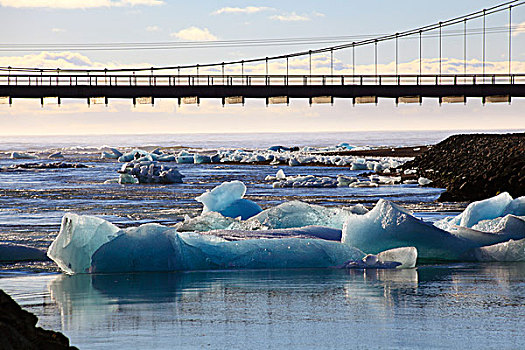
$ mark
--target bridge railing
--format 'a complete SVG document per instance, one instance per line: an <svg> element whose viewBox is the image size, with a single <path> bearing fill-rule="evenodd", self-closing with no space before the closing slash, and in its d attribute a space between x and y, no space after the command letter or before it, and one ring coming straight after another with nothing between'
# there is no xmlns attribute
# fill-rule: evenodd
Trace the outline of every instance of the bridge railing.
<svg viewBox="0 0 525 350"><path fill-rule="evenodd" d="M141 74L133 75L107 75L103 74L91 75L39 74L5 74L0 76L0 85L7 86L131 86L217 86L287 86L360 85L462 85L497 84L525 84L525 74L470 74L418 75L414 74L398 75L145 75Z"/></svg>

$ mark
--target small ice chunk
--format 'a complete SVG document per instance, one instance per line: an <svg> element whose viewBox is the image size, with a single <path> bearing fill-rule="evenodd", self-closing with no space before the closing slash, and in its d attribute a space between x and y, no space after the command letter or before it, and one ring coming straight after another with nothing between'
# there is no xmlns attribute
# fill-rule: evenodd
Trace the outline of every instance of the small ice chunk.
<svg viewBox="0 0 525 350"><path fill-rule="evenodd" d="M299 166L302 164L295 158L290 158L288 163L290 167L291 166Z"/></svg>
<svg viewBox="0 0 525 350"><path fill-rule="evenodd" d="M139 180L133 176L129 174L120 174L119 176L118 183L121 184L138 184L139 182Z"/></svg>
<svg viewBox="0 0 525 350"><path fill-rule="evenodd" d="M56 152L51 154L47 157L50 159L64 158L63 154L61 153L63 152Z"/></svg>
<svg viewBox="0 0 525 350"><path fill-rule="evenodd" d="M276 174L276 179L286 179L286 176L283 170L281 169L279 169Z"/></svg>
<svg viewBox="0 0 525 350"><path fill-rule="evenodd" d="M377 255L370 254L366 255L363 259L355 261L350 260L346 262L340 267L350 269L393 269L398 268L402 269L415 267L417 258L417 249L413 247L402 247L381 252Z"/></svg>
<svg viewBox="0 0 525 350"><path fill-rule="evenodd" d="M432 180L429 179L424 177L419 177L418 182L419 185L422 186L426 186L430 184L431 182L432 184Z"/></svg>
<svg viewBox="0 0 525 350"><path fill-rule="evenodd" d="M416 247L402 247L388 250L381 252L377 255L379 261L384 263L387 262L397 262L402 264L396 267L399 268L413 268L416 266L417 258L418 253Z"/></svg>
<svg viewBox="0 0 525 350"><path fill-rule="evenodd" d="M40 158L36 155L28 153L22 152L12 152L11 155L11 159L37 159Z"/></svg>
<svg viewBox="0 0 525 350"><path fill-rule="evenodd" d="M203 194L195 198L196 200L204 205L203 214L211 211L220 212L223 216L232 217L240 217L244 220L257 214L262 211L259 205L252 201L242 198L246 192L246 186L240 181L233 181L231 182L226 182Z"/></svg>

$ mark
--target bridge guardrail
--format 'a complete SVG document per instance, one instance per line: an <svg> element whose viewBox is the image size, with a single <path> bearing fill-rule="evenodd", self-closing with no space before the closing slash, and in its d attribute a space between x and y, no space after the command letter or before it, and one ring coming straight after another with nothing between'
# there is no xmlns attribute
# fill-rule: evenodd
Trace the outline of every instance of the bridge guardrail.
<svg viewBox="0 0 525 350"><path fill-rule="evenodd" d="M0 85L7 86L137 86L248 86L284 85L301 86L348 85L468 85L491 84L525 84L525 74L469 74L419 75L415 74L397 75L283 75L144 75L119 75L115 74L109 75L99 74L95 75L27 74L5 74L0 76Z"/></svg>

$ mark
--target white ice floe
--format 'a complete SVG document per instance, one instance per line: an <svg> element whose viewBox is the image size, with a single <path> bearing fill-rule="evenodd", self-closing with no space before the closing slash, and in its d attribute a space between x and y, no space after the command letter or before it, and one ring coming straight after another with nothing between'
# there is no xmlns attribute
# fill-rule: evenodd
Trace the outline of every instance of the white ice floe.
<svg viewBox="0 0 525 350"><path fill-rule="evenodd" d="M203 214L211 211L220 213L224 216L233 218L240 217L244 220L262 211L259 205L252 201L243 198L246 192L246 186L241 181L234 181L230 182L226 182L216 187L210 191L208 191L197 197L196 200L204 205Z"/></svg>
<svg viewBox="0 0 525 350"><path fill-rule="evenodd" d="M39 159L39 157L37 155L29 153L21 152L12 152L10 157L12 158L10 159Z"/></svg>
<svg viewBox="0 0 525 350"><path fill-rule="evenodd" d="M432 183L432 180L428 179L424 177L419 177L418 182L419 185L422 186L426 186Z"/></svg>

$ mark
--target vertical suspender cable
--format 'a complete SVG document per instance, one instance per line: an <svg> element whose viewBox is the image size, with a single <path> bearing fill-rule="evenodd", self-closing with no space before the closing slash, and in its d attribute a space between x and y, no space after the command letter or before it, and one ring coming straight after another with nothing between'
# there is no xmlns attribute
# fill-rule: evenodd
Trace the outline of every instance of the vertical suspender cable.
<svg viewBox="0 0 525 350"><path fill-rule="evenodd" d="M333 47L330 51L331 55L331 75L333 78L333 66L334 68L333 63Z"/></svg>
<svg viewBox="0 0 525 350"><path fill-rule="evenodd" d="M379 41L375 40L375 49L374 53L375 59L375 75L376 85L377 83L378 67L377 49L378 42Z"/></svg>
<svg viewBox="0 0 525 350"><path fill-rule="evenodd" d="M265 62L265 74L267 77L269 73L268 66L268 57L266 57Z"/></svg>
<svg viewBox="0 0 525 350"><path fill-rule="evenodd" d="M509 79L511 79L510 77L512 70L512 5L510 5L509 8L509 28L508 49L509 51L508 56L509 61L508 63L509 75Z"/></svg>
<svg viewBox="0 0 525 350"><path fill-rule="evenodd" d="M464 57L464 75L466 75L467 71L467 19L465 19L464 22L464 53L463 51Z"/></svg>
<svg viewBox="0 0 525 350"><path fill-rule="evenodd" d="M286 60L286 84L288 84L289 76L289 58L287 55Z"/></svg>
<svg viewBox="0 0 525 350"><path fill-rule="evenodd" d="M354 85L355 81L355 48L355 42L353 42L352 45L352 82Z"/></svg>
<svg viewBox="0 0 525 350"><path fill-rule="evenodd" d="M483 82L485 82L485 35L486 37L485 28L486 30L485 21L485 11L487 10L483 10Z"/></svg>
<svg viewBox="0 0 525 350"><path fill-rule="evenodd" d="M396 77L398 74L398 33L396 33L395 44L395 53L396 67L395 66Z"/></svg>
<svg viewBox="0 0 525 350"><path fill-rule="evenodd" d="M440 22L439 25L439 72L440 80L441 82L442 64L442 22Z"/></svg>
<svg viewBox="0 0 525 350"><path fill-rule="evenodd" d="M309 74L311 80L312 72L312 52L310 49L309 54Z"/></svg>
<svg viewBox="0 0 525 350"><path fill-rule="evenodd" d="M419 74L421 77L422 73L422 32L420 29L419 34Z"/></svg>

